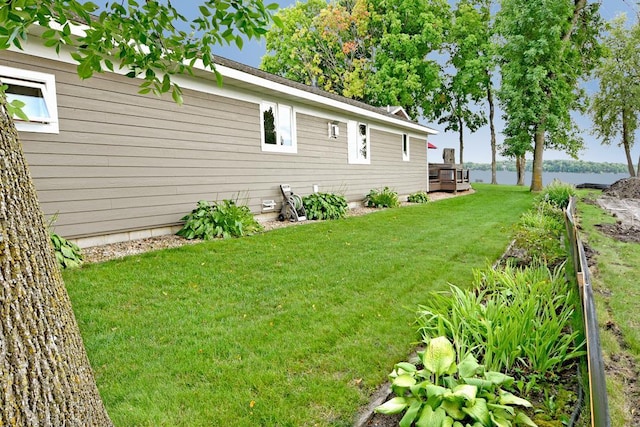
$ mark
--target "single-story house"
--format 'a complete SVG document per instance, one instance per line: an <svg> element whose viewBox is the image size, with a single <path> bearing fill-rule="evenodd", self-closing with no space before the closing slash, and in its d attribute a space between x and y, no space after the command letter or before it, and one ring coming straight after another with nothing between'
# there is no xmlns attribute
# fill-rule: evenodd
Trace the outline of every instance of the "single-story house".
<svg viewBox="0 0 640 427"><path fill-rule="evenodd" d="M343 193L350 203L360 202L371 189L389 186L401 195L428 189L427 137L438 132L410 120L401 108L378 108L288 80L236 62L218 57L217 68L224 78L221 88L211 72L199 69L194 76L178 76L175 81L183 88L184 105L179 106L169 97L138 94L140 81L110 71L83 81L76 75L76 65L68 53L43 47L41 39L34 35L24 45L25 51L0 51L0 80L9 86L9 93L26 101L30 122L15 121L43 210L46 216L58 215L55 231L84 247L175 232L182 216L190 212L198 200L240 199L257 215L276 216L282 201L280 184L289 184L295 193L304 196L315 191Z"/></svg>

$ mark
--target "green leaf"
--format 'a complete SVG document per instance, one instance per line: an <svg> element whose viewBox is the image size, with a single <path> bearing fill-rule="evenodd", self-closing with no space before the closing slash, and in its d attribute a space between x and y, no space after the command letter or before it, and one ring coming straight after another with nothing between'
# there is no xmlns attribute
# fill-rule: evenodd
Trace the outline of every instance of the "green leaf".
<svg viewBox="0 0 640 427"><path fill-rule="evenodd" d="M417 372L417 368L413 364L406 362L400 362L395 365L396 369L400 369L408 373Z"/></svg>
<svg viewBox="0 0 640 427"><path fill-rule="evenodd" d="M399 424L399 427L410 427L418 415L422 406L423 402L419 400L415 400L417 401L412 402L407 411L402 418Z"/></svg>
<svg viewBox="0 0 640 427"><path fill-rule="evenodd" d="M526 407L530 407L532 406L530 402L526 400L516 396L511 393L501 390L500 393L499 403L502 405L518 405Z"/></svg>
<svg viewBox="0 0 640 427"><path fill-rule="evenodd" d="M409 406L406 398L402 397L395 397L374 409L375 412L384 414L388 415L395 414L399 413Z"/></svg>
<svg viewBox="0 0 640 427"><path fill-rule="evenodd" d="M515 418L514 422L516 426L538 427L537 424L532 421L526 414L522 412L518 412Z"/></svg>
<svg viewBox="0 0 640 427"><path fill-rule="evenodd" d="M467 400L471 401L475 399L477 394L478 389L476 386L465 384L457 386L453 390L453 395L457 397L461 397Z"/></svg>
<svg viewBox="0 0 640 427"><path fill-rule="evenodd" d="M446 337L442 336L430 340L427 348L423 355L423 363L426 369L438 376L440 376L446 373L452 374L456 371L455 358L455 351L450 341Z"/></svg>
<svg viewBox="0 0 640 427"><path fill-rule="evenodd" d="M471 418L485 426L490 426L490 421L491 423L489 412L487 405L486 400L481 398L477 398L472 404L466 407L461 410L471 417Z"/></svg>
<svg viewBox="0 0 640 427"><path fill-rule="evenodd" d="M465 413L461 410L464 405L464 400L460 398L456 399L446 399L441 403L440 407L446 411L447 415L451 417L455 420L463 420L465 417Z"/></svg>
<svg viewBox="0 0 640 427"><path fill-rule="evenodd" d="M502 385L506 387L510 387L514 382L514 378L499 372L487 371L484 376L486 380L491 381L492 384L500 386Z"/></svg>
<svg viewBox="0 0 640 427"><path fill-rule="evenodd" d="M418 420L415 424L416 427L441 427L444 425L446 419L448 418L445 410L439 407L434 411L430 406L426 405L423 410Z"/></svg>
<svg viewBox="0 0 640 427"><path fill-rule="evenodd" d="M395 386L408 388L416 384L416 380L412 375L408 374L404 374L399 376L394 379L392 384Z"/></svg>
<svg viewBox="0 0 640 427"><path fill-rule="evenodd" d="M467 384L475 386L479 388L480 389L487 389L492 388L494 384L490 381L478 378L463 378L463 381Z"/></svg>
<svg viewBox="0 0 640 427"><path fill-rule="evenodd" d="M460 363L458 366L458 372L460 377L464 378L468 377L472 377L476 375L481 373L483 366L479 364L476 359L472 354L468 354Z"/></svg>

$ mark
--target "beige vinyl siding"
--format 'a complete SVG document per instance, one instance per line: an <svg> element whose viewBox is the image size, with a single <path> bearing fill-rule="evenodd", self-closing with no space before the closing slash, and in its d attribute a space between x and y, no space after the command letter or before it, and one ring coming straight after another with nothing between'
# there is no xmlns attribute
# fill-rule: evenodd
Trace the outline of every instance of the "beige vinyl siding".
<svg viewBox="0 0 640 427"><path fill-rule="evenodd" d="M401 140L402 128L390 132L378 130L371 122L371 165L348 165L346 120L358 117L346 117L339 122L340 136L336 139L328 138L328 123L333 119L297 113L298 154L261 152L259 99L298 106L290 100L248 97L244 91L243 101L184 89L184 106L178 106L169 98L137 95L139 81L110 73L97 75L86 81L78 80L73 65L10 52L1 52L0 65L54 74L56 79L60 134L19 133L21 138L42 207L47 216L59 214L55 231L68 238L85 237L174 225L202 199L213 200L236 198L247 202L254 213L261 213L262 200L281 201L279 185L287 182L298 195L311 194L313 184L318 184L321 192L343 192L351 200L361 200L370 189L387 185L403 194L427 188L426 139L411 138L411 162L402 162ZM326 116L335 117L335 110Z"/></svg>

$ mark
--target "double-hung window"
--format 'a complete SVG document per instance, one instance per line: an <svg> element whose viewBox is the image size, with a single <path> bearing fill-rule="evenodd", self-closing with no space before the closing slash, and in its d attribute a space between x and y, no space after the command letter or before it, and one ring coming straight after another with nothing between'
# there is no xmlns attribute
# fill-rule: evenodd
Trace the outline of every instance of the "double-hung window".
<svg viewBox="0 0 640 427"><path fill-rule="evenodd" d="M25 105L21 109L30 120L26 121L16 116L14 120L18 131L50 133L59 133L55 79L54 75L17 69L4 66L0 66L0 84L6 86L5 93L8 102L19 101Z"/></svg>
<svg viewBox="0 0 640 427"><path fill-rule="evenodd" d="M261 103L261 119L262 151L293 153L297 152L295 113L291 106L283 104L268 102Z"/></svg>
<svg viewBox="0 0 640 427"><path fill-rule="evenodd" d="M370 132L369 127L367 124L354 121L348 121L347 125L348 135L348 163L353 164L370 164Z"/></svg>

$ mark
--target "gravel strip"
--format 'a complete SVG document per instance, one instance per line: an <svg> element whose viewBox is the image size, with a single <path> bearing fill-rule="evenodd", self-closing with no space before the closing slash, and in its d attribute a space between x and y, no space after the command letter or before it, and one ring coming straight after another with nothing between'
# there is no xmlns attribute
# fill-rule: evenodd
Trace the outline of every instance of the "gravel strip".
<svg viewBox="0 0 640 427"><path fill-rule="evenodd" d="M188 244L195 244L201 242L201 240L188 240L182 237L174 235L164 235L155 237L85 248L82 251L85 263L103 262L109 260L142 253L152 251L182 246ZM265 231L268 231L280 228L307 224L309 222L290 222L273 220L262 223ZM442 192L429 193L430 202L458 196L473 194L473 189L465 192L461 192L457 194ZM348 217L365 215L376 211L380 209L362 207L358 207L350 210L347 214ZM402 202L400 206L407 206L412 204L407 202Z"/></svg>

